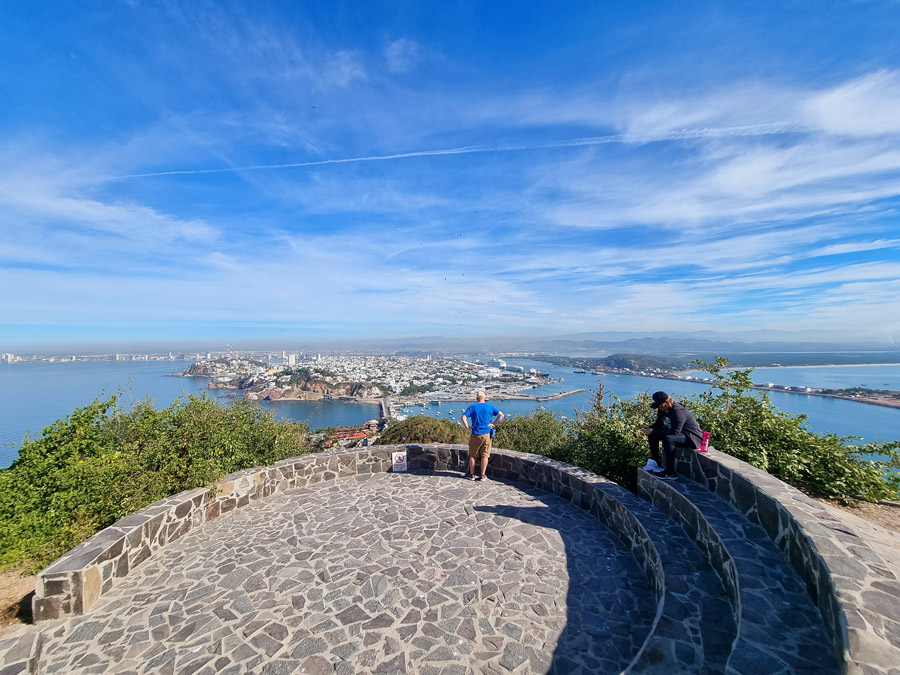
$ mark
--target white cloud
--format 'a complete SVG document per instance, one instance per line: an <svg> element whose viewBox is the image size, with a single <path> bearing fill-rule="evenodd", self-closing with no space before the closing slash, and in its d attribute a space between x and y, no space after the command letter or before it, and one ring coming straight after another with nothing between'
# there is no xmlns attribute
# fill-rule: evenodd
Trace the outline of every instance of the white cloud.
<svg viewBox="0 0 900 675"><path fill-rule="evenodd" d="M877 251L885 249L900 248L900 239L879 239L868 241L864 240L852 242L835 244L808 251L808 257L813 257L839 255L867 251Z"/></svg>
<svg viewBox="0 0 900 675"><path fill-rule="evenodd" d="M349 51L343 50L336 53L326 65L323 73L326 81L339 87L346 87L357 80L365 80L367 76L365 69L358 59L356 55Z"/></svg>
<svg viewBox="0 0 900 675"><path fill-rule="evenodd" d="M422 58L422 52L421 45L417 42L408 38L400 38L390 43L386 48L384 56L387 64L388 70L394 73L405 73L412 69Z"/></svg>
<svg viewBox="0 0 900 675"><path fill-rule="evenodd" d="M0 180L0 212L5 212L21 222L32 224L50 223L63 224L115 235L138 242L160 242L209 240L217 237L217 231L207 223L199 219L182 219L146 206L123 201L110 203L76 194L64 194L64 187L36 178L7 177Z"/></svg>
<svg viewBox="0 0 900 675"><path fill-rule="evenodd" d="M900 70L881 70L863 76L829 90L811 96L805 107L805 111L813 124L829 133L854 136L868 136L900 133Z"/></svg>

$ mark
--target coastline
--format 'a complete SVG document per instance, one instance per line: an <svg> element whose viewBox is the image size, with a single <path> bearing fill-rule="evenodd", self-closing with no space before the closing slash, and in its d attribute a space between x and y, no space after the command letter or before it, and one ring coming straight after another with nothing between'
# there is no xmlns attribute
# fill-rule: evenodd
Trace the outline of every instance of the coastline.
<svg viewBox="0 0 900 675"><path fill-rule="evenodd" d="M754 390L828 398L839 399L854 402L891 408L900 409L900 399L886 399L825 393L814 391L797 391L780 387L771 387L755 384L750 387ZM688 379L681 376L683 373L696 372L696 368L671 374L646 374L642 376L677 381L705 384L710 386L714 384L710 381L705 381L694 378ZM775 366L766 366L766 368L799 368L838 367L883 366L896 366L900 364L840 364L835 365Z"/></svg>
<svg viewBox="0 0 900 675"><path fill-rule="evenodd" d="M837 399L895 409L900 409L900 399L886 399L825 393L813 391L797 391L785 388L753 384L753 390ZM280 401L314 401L327 400L353 404L363 404L380 405L388 396L373 399L369 398L334 397L328 398L320 394L319 398L280 397L275 399L263 399L269 402L276 403ZM555 400L586 391L583 387L574 390L541 396L513 393L495 395L490 398L497 401L512 400L528 400L539 402ZM870 363L868 364L826 364L791 366L763 366L768 369L821 368L879 367L900 365L895 363ZM696 372L696 368L667 374L649 373L641 373L640 376L684 382L697 383L712 386L712 383L694 378L688 379L682 376L686 373ZM636 375L632 373L608 370L606 371L586 371L596 375L614 374L619 375ZM475 399L460 397L440 398L441 402L467 402ZM210 389L231 389L239 393L242 389L235 387L216 385L206 387ZM431 399L416 398L399 405L416 405ZM206 377L198 375L186 375L182 373L173 373L169 375L184 377ZM434 394L439 392L428 392Z"/></svg>
<svg viewBox="0 0 900 675"><path fill-rule="evenodd" d="M900 366L900 363L857 363L829 364L825 363L821 364L791 365L748 366L729 366L729 368L753 368L754 370L764 368L826 368L844 368L863 367L878 366L882 367L889 366Z"/></svg>

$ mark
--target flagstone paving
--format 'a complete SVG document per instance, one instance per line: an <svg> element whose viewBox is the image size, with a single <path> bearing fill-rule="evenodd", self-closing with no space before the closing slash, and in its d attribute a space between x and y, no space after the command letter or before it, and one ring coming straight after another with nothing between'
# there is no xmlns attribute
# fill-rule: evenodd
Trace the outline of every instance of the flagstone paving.
<svg viewBox="0 0 900 675"><path fill-rule="evenodd" d="M127 577L85 615L46 626L41 658L41 673L171 673L314 673L414 673L422 675L515 674L561 671L579 673L617 672L628 664L651 628L657 600L632 555L604 525L574 505L540 490L497 481L469 482L453 472L428 474L375 474L346 478L283 492L212 521L160 551Z"/></svg>

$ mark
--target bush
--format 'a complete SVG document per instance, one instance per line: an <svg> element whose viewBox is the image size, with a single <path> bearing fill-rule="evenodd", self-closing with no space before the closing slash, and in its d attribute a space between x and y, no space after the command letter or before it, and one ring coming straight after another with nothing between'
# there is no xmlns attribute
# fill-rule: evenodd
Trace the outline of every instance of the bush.
<svg viewBox="0 0 900 675"><path fill-rule="evenodd" d="M766 394L752 390L751 369L727 371L729 360L719 357L714 364L697 361L698 367L710 373L716 381L713 389L694 398L689 404L702 428L711 432L711 444L716 448L767 471L783 480L816 496L834 499L847 503L857 500L874 501L897 498L900 485L900 443L871 443L859 446L852 445L854 437L840 437L832 434L818 435L809 430L805 415L793 416L775 409Z"/></svg>
<svg viewBox="0 0 900 675"><path fill-rule="evenodd" d="M401 421L390 424L375 442L376 445L412 443L467 443L469 436L469 431L460 424L456 424L448 420L442 420L423 415L418 415Z"/></svg>
<svg viewBox="0 0 900 675"><path fill-rule="evenodd" d="M594 396L591 408L583 412L578 412L564 441L546 454L550 458L576 465L603 476L631 490L636 491L637 467L644 463L650 454L646 438L640 431L650 418L649 398L645 395L627 402L612 395L608 403L602 384Z"/></svg>
<svg viewBox="0 0 900 675"><path fill-rule="evenodd" d="M547 455L557 449L566 442L568 432L564 421L553 412L544 409L532 411L528 416L515 416L506 418L496 426L496 432L492 446L528 453Z"/></svg>
<svg viewBox="0 0 900 675"><path fill-rule="evenodd" d="M711 443L715 448L748 462L815 496L851 503L857 500L874 501L897 498L900 485L900 442L852 445L857 439L815 434L809 430L805 416L792 416L774 408L766 395L751 390L750 370L725 371L728 361L720 358L714 364L696 363L714 377L717 383L711 391L685 399L686 406L692 411L702 428L711 432ZM636 490L636 469L650 456L647 441L640 428L653 422L655 415L646 393L630 401L606 396L602 387L596 393L591 408L577 414L575 420L547 437L545 429L555 428L550 420L525 422L529 418L514 418L499 425L495 445L543 455L581 467L606 477L632 490ZM535 442L529 442L528 432L535 434Z"/></svg>
<svg viewBox="0 0 900 675"><path fill-rule="evenodd" d="M127 411L120 408L116 397L96 401L47 427L37 439L26 438L13 465L0 472L0 568L21 567L34 572L75 545L124 516L170 494L212 483L228 473L257 465L264 465L308 451L308 427L304 424L278 422L258 406L242 403L223 406L204 396L188 397L159 410L144 400Z"/></svg>

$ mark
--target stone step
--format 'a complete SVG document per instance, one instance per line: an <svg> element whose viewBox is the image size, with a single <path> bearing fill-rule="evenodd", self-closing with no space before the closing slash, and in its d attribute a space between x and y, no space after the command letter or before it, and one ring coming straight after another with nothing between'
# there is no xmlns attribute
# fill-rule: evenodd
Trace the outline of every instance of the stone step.
<svg viewBox="0 0 900 675"><path fill-rule="evenodd" d="M724 586L707 559L675 521L651 504L628 493L618 496L618 500L648 537L658 556L657 564L663 587L657 619L640 652L635 657L625 673L706 673L711 675L725 672L727 661L736 632L733 612Z"/></svg>
<svg viewBox="0 0 900 675"><path fill-rule="evenodd" d="M749 521L732 505L706 488L683 477L673 480L662 480L640 470L638 482L639 494L678 523L716 570L729 595L737 627L737 636L727 660L727 672L739 675L765 672L814 673L819 674L840 672L821 615L810 599L803 582L763 529Z"/></svg>
<svg viewBox="0 0 900 675"><path fill-rule="evenodd" d="M593 514L620 538L644 569L657 594L658 608L651 630L625 672L647 674L694 673L715 674L724 672L736 631L733 614L724 586L707 559L669 516L619 485L586 470L542 457L504 450L494 450L490 472L500 478L540 488L568 500ZM461 469L464 464L455 462L452 457L446 467ZM552 672L570 672L555 668Z"/></svg>

